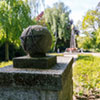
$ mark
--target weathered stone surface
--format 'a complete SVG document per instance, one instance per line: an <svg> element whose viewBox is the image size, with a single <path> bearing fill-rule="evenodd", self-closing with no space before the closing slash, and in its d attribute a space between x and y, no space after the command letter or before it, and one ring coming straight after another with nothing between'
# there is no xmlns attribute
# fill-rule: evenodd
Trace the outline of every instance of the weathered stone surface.
<svg viewBox="0 0 100 100"><path fill-rule="evenodd" d="M35 26L30 26L24 30L21 36L21 42L22 46L26 53L32 57L36 57L45 56L45 53L48 52L49 48L50 49L52 42L52 38L50 33L47 29L46 27L43 27L39 25L33 25Z"/></svg>
<svg viewBox="0 0 100 100"><path fill-rule="evenodd" d="M0 100L58 100L58 92L56 91L47 91L38 89L28 88L19 88L5 87L7 88L3 87L1 88L0 86Z"/></svg>
<svg viewBox="0 0 100 100"><path fill-rule="evenodd" d="M70 58L64 57L57 57L57 64L50 69L41 69L21 68L13 68L13 66L9 66L2 68L0 68L0 100L72 100L72 89L73 85L72 84L72 67L73 59L69 57Z"/></svg>
<svg viewBox="0 0 100 100"><path fill-rule="evenodd" d="M40 57L41 58L37 57L33 57L25 56L23 57L18 57L13 59L13 66L16 68L36 68L45 69L50 68L56 64L57 63L56 58L56 56L52 56Z"/></svg>
<svg viewBox="0 0 100 100"><path fill-rule="evenodd" d="M89 99L85 96L76 96L77 100L87 100Z"/></svg>

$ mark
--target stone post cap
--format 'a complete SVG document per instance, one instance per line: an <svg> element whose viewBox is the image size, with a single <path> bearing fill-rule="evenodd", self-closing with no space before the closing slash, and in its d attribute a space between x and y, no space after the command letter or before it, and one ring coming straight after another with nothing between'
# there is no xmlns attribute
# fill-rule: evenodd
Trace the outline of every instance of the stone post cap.
<svg viewBox="0 0 100 100"><path fill-rule="evenodd" d="M50 49L52 42L52 37L50 33L46 27L42 27L41 25L34 25L30 26L23 31L21 37L20 36L21 40L21 43L24 50L30 57L38 57L45 56L45 52L46 54Z"/></svg>

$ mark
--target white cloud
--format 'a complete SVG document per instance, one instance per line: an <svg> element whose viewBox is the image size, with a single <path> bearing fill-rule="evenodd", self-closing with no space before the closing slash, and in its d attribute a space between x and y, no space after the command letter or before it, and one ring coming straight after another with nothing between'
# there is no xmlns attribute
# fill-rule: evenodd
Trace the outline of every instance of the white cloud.
<svg viewBox="0 0 100 100"><path fill-rule="evenodd" d="M59 1L60 0L45 0L46 7L47 6L51 6L55 3Z"/></svg>
<svg viewBox="0 0 100 100"><path fill-rule="evenodd" d="M71 17L74 21L76 25L77 21L82 19L82 18L89 9L94 9L97 5L99 1L100 0L66 0L65 3L65 4L69 6L72 11L70 17L71 15Z"/></svg>

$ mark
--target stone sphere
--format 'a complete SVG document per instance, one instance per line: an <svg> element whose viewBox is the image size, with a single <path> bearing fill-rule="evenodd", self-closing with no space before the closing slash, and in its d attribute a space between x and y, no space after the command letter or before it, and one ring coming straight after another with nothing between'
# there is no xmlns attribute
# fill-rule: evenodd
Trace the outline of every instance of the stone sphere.
<svg viewBox="0 0 100 100"><path fill-rule="evenodd" d="M21 37L20 36L21 40L21 43L24 50L30 57L38 57L45 56L45 55L50 49L52 42L52 37L50 33L46 27L43 27L39 25L32 25L34 26L30 26L23 31Z"/></svg>

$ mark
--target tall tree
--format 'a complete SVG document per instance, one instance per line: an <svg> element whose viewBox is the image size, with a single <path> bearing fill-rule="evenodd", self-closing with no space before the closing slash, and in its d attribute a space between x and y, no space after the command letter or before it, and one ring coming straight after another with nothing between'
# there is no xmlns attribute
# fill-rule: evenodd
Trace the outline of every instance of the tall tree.
<svg viewBox="0 0 100 100"><path fill-rule="evenodd" d="M92 10L88 10L85 16L83 18L82 23L81 27L82 25L81 29L83 33L84 33L86 37L84 37L84 41L85 40L83 44L83 47L87 48L91 48L96 49L100 48L100 39L99 41L100 37L100 6L99 8L100 4L97 4L99 5L95 8L97 9ZM89 42L86 42L87 41Z"/></svg>
<svg viewBox="0 0 100 100"><path fill-rule="evenodd" d="M66 42L70 37L70 22L69 17L70 11L68 7L64 5L65 4L61 2L59 3L55 3L52 8L47 8L44 13L45 22L48 23L51 28L51 31L54 33L56 41L55 42L55 51L57 51L58 45L62 44L60 42L60 41L64 43L65 42L66 44Z"/></svg>
<svg viewBox="0 0 100 100"><path fill-rule="evenodd" d="M25 3L23 0L1 0L0 3L0 30L2 30L2 32L0 34L2 34L1 40L4 42L5 42L5 60L9 60L9 42L11 42L15 44L18 44L19 43L19 39L18 39L20 35L24 28L26 28L28 25L33 24L34 24L30 16L30 9L26 1Z"/></svg>
<svg viewBox="0 0 100 100"><path fill-rule="evenodd" d="M37 16L41 11L41 7L42 9L44 7L45 9L45 0L28 0L28 3L31 9L31 14L32 12L31 16L33 17ZM33 13L34 11L34 15Z"/></svg>
<svg viewBox="0 0 100 100"><path fill-rule="evenodd" d="M96 31L99 26L99 19L100 21L98 14L99 16L99 12L98 12L95 10L89 10L89 12L88 10L86 14L83 18L82 25L82 29L88 31L90 33L95 31L95 29Z"/></svg>

